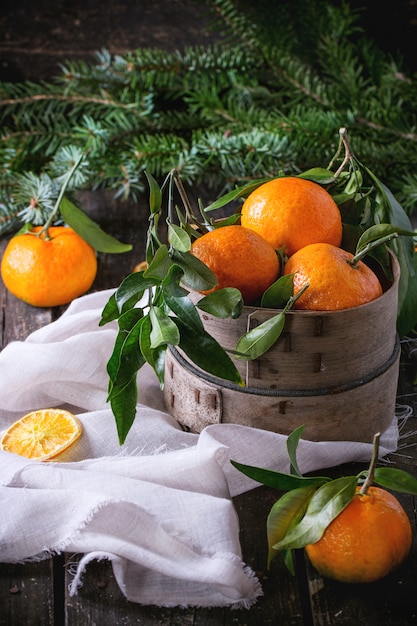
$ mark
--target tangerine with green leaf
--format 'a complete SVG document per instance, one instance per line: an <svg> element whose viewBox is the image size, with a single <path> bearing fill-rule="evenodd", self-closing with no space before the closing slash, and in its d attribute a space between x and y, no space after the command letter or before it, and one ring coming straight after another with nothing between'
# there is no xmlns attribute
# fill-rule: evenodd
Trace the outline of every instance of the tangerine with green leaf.
<svg viewBox="0 0 417 626"><path fill-rule="evenodd" d="M209 293L217 289L228 287L233 287L240 290L244 303L248 305L254 304L269 286L278 278L280 271L280 262L277 254L272 245L265 240L262 236L251 230L240 225L230 225L217 228L204 234L193 242L191 252L211 269L217 279L217 285L211 290L202 293Z"/></svg>
<svg viewBox="0 0 417 626"><path fill-rule="evenodd" d="M39 307L52 307L66 304L85 293L91 286L97 274L97 260L95 250L71 228L63 226L53 226L44 231L41 226L33 228L29 231L15 236L8 242L1 261L1 274L4 284L11 293L28 304Z"/></svg>
<svg viewBox="0 0 417 626"><path fill-rule="evenodd" d="M308 283L307 288L294 304L294 309L324 311L340 310L358 306L374 300L382 295L383 291L379 280L373 270L361 260L356 260L353 254L339 247L326 243L315 243L300 249L289 258L284 267L284 275L293 275L294 285L294 294L296 294Z"/></svg>
<svg viewBox="0 0 417 626"><path fill-rule="evenodd" d="M280 177L262 184L247 197L241 209L241 222L242 226L252 229L265 238L277 250L285 249L285 253L290 256L299 249L311 243L324 242L339 246L342 240L342 222L340 210L333 198L326 190L317 183L298 177Z"/></svg>
<svg viewBox="0 0 417 626"><path fill-rule="evenodd" d="M371 486L364 495L358 485L354 498L326 528L322 537L315 543L307 545L305 549L314 568L322 575L346 583L365 583L379 580L400 566L410 552L412 541L412 531L409 519L397 498L385 489Z"/></svg>

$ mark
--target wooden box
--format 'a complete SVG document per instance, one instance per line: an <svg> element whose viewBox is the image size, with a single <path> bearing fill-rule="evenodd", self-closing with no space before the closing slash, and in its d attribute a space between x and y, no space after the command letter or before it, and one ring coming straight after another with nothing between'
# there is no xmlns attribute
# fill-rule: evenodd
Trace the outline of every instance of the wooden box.
<svg viewBox="0 0 417 626"><path fill-rule="evenodd" d="M371 442L375 433L386 429L394 418L399 367L400 349L396 328L398 297L399 266L397 260L392 257L393 281L389 283L379 276L385 292L377 300L358 307L335 312L291 311L287 313L283 333L274 346L260 358L254 361L235 361L247 385L243 388L203 372L174 347L169 350L166 358L164 392L167 409L184 427L198 433L207 425L217 423L236 423L286 434L305 423L304 437L314 441L345 440ZM245 306L242 315L236 320L222 320L201 312L205 328L224 348L234 348L240 336L252 327L277 314L277 310ZM192 293L193 300L201 296Z"/></svg>

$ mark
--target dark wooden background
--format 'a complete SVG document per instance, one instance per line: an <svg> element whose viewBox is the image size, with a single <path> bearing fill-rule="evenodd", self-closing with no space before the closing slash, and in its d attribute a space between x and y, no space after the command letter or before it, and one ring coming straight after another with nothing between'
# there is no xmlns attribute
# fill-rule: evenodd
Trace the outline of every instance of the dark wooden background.
<svg viewBox="0 0 417 626"><path fill-rule="evenodd" d="M212 20L208 12L207 2L194 0L53 0L2 0L0 7L0 81L11 81L49 79L58 70L58 64L68 59L89 59L95 51L104 48L115 54L141 47L156 47L169 50L180 49L187 45L204 44L219 39L219 33L212 29ZM404 60L404 69L417 70L417 0L397 0L386 3L379 0L350 0L350 6L362 8L361 21L366 30L384 51L395 54L400 53ZM262 5L266 7L279 4L280 0L263 0ZM239 0L244 9L254 4L249 0Z"/></svg>

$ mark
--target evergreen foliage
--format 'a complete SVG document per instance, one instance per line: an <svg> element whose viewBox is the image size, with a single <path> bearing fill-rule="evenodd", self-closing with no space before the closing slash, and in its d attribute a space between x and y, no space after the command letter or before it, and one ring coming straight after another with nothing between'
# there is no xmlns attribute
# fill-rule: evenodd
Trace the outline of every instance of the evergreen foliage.
<svg viewBox="0 0 417 626"><path fill-rule="evenodd" d="M345 2L302 0L273 3L261 0L254 5L232 0L205 0L213 12L214 25L224 34L224 43L189 48L171 53L157 49L141 49L114 56L105 50L96 52L96 62L67 61L51 82L0 83L0 120L2 141L0 147L0 233L15 229L29 218L35 224L43 222L57 196L61 182L81 153L85 156L71 182L71 189L110 189L120 198L138 198L146 189L145 169L158 178L177 167L185 183L212 187L220 194L251 179L273 176L282 171L289 175L316 166L326 167L337 147L339 128L347 126L354 152L391 190L411 216L417 199L417 111L417 81L395 59L381 51L361 27L360 13Z"/></svg>

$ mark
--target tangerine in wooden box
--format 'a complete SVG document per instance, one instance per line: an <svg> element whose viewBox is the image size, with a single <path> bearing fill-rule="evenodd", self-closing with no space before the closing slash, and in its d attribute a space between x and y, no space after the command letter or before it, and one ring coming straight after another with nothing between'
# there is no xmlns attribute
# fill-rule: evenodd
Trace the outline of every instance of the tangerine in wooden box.
<svg viewBox="0 0 417 626"><path fill-rule="evenodd" d="M253 361L234 360L247 386L242 387L208 374L200 369L179 350L173 347L168 350L165 367L164 395L167 408L182 426L194 432L199 432L207 425L221 423L235 423L287 434L304 423L303 437L315 441L345 440L371 442L375 433L384 431L394 418L399 368L400 349L396 326L398 299L399 263L392 255L393 281L389 282L376 270L384 290L379 298L364 305L339 311L290 311L286 314L284 330L275 345L261 357ZM238 339L250 329L276 314L278 310L245 306L242 315L237 319L220 319L200 311L205 328L224 348L235 349ZM194 301L202 296L193 292L190 296Z"/></svg>

